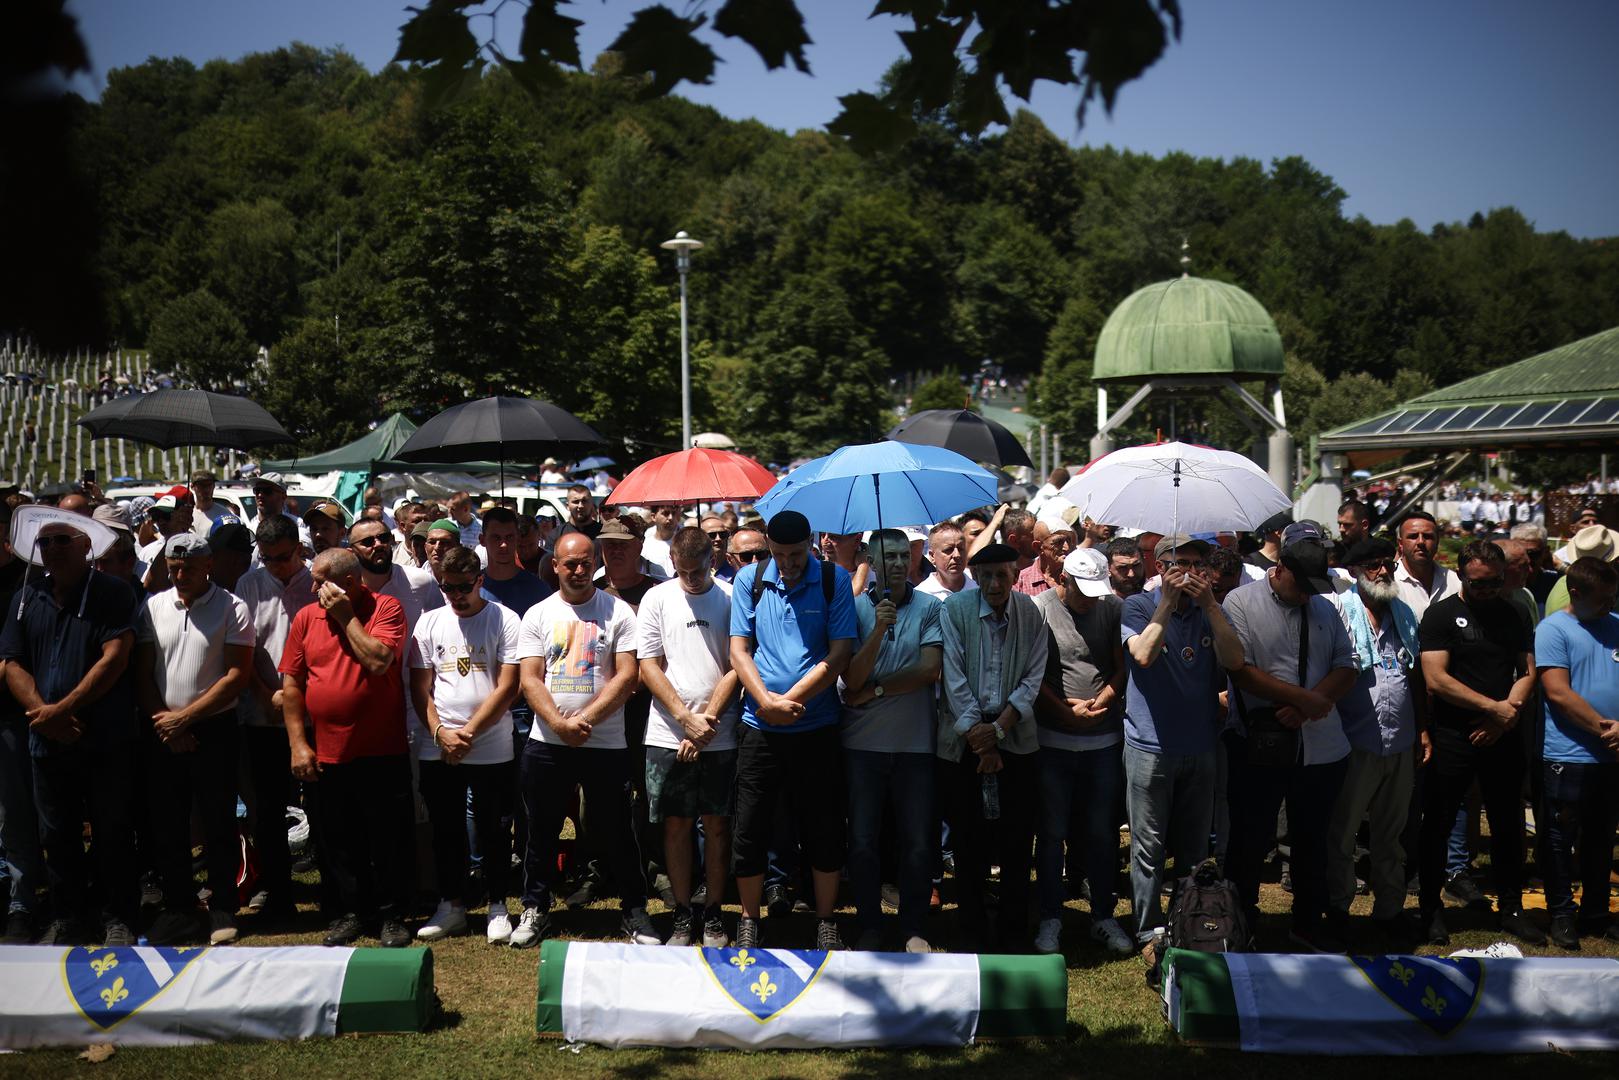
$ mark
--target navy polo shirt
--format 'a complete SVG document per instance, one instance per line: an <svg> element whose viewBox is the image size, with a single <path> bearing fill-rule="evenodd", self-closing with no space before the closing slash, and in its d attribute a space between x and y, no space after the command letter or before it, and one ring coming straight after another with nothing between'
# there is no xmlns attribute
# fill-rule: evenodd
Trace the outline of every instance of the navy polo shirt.
<svg viewBox="0 0 1619 1080"><path fill-rule="evenodd" d="M134 590L122 580L92 570L81 589L58 606L48 577L22 591L23 610L19 622L15 598L4 614L6 623L0 635L0 658L18 663L33 676L41 698L47 703L57 702L70 693L101 658L103 645L124 633L134 631L139 604ZM30 732L31 755L45 757L79 746L89 750L110 750L132 743L138 735L132 662L105 695L76 712L84 731L76 744L59 743Z"/></svg>
<svg viewBox="0 0 1619 1080"><path fill-rule="evenodd" d="M801 578L791 590L783 589L775 561L763 565L764 585L756 613L752 598L755 576L762 571L758 561L738 570L732 589L730 636L755 639L754 663L766 688L774 693L785 693L828 655L831 640L857 640L858 628L850 579L846 570L811 557ZM835 684L807 703L803 717L792 725L770 725L757 718L755 701L744 691L742 722L757 729L778 732L808 731L839 724L841 708ZM834 574L830 606L826 601L822 583L823 568Z"/></svg>
<svg viewBox="0 0 1619 1080"><path fill-rule="evenodd" d="M1158 754L1195 755L1213 751L1220 731L1217 696L1226 678L1213 649L1211 624L1199 605L1187 604L1184 611L1171 612L1166 624L1159 658L1145 669L1130 655L1127 642L1145 630L1159 602L1160 590L1150 590L1125 599L1121 616L1121 641L1126 643L1125 656L1128 673L1125 706L1125 740L1136 749Z"/></svg>

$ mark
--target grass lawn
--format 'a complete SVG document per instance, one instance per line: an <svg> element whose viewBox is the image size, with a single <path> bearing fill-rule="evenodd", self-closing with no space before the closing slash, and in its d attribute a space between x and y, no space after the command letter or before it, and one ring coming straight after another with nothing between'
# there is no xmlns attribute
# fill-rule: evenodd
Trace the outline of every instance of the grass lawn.
<svg viewBox="0 0 1619 1080"><path fill-rule="evenodd" d="M533 1034L538 952L489 947L481 938L482 918L474 918L475 935L434 945L437 989L445 1012L427 1034L352 1036L284 1044L250 1043L167 1049L120 1049L108 1062L93 1065L77 1060L76 1051L36 1051L0 1056L0 1077L93 1075L99 1080L127 1077L232 1076L287 1080L423 1076L443 1080L535 1074L651 1080L668 1076L710 1080L851 1076L1013 1076L1021 1074L1152 1077L1180 1071L1189 1076L1294 1077L1306 1069L1311 1080L1340 1076L1363 1079L1369 1069L1387 1067L1363 1059L1265 1056L1184 1046L1164 1025L1160 1001L1145 983L1140 959L1110 960L1087 940L1085 902L1072 901L1065 940L1069 971L1069 1024L1067 1038L1047 1042L986 1045L953 1051L713 1052L572 1047ZM1619 1055L1586 1053L1483 1058L1433 1058L1415 1068L1438 1068L1440 1076L1513 1077L1619 1075ZM610 903L589 910L557 913L567 935L599 939L617 935L618 915ZM1449 916L1454 948L1485 946L1499 939L1491 916L1453 909ZM1266 885L1262 899L1261 943L1279 947L1286 935L1288 897L1277 885ZM309 910L303 933L275 935L253 933L252 916L243 915L244 945L316 944L318 915ZM810 915L794 915L783 930L765 924L766 945L809 946L814 932ZM949 906L929 930L939 942L949 942L955 914ZM1587 941L1582 955L1619 957L1615 943ZM1357 898L1356 914L1369 913L1370 898ZM1543 900L1534 893L1525 898L1532 907Z"/></svg>

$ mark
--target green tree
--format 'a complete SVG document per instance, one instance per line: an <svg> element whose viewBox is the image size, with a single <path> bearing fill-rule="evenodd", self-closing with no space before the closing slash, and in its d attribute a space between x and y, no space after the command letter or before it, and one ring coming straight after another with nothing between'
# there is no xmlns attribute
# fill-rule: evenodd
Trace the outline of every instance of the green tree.
<svg viewBox="0 0 1619 1080"><path fill-rule="evenodd" d="M1091 380L1097 338L1107 315L1089 295L1082 292L1068 297L1049 336L1040 375L1031 382L1030 411L1044 422L1070 446L1077 447L1096 432L1096 387Z"/></svg>
<svg viewBox="0 0 1619 1080"><path fill-rule="evenodd" d="M323 451L362 436L369 422L385 413L381 401L386 388L357 357L355 348L340 346L330 319L307 318L297 321L289 333L270 348L267 367L257 370L251 393L294 437L298 452L309 453Z"/></svg>
<svg viewBox="0 0 1619 1080"><path fill-rule="evenodd" d="M971 400L970 395L958 373L946 372L930 379L918 386L912 396L909 408L911 415L926 410L942 409L951 410L971 409L976 411L976 406Z"/></svg>
<svg viewBox="0 0 1619 1080"><path fill-rule="evenodd" d="M205 389L229 393L235 384L247 381L255 356L255 348L242 324L224 303L204 289L198 289L169 303L158 315L148 339L148 346L153 364L160 370L169 369Z"/></svg>
<svg viewBox="0 0 1619 1080"><path fill-rule="evenodd" d="M207 267L207 287L238 315L252 340L267 343L278 339L283 325L295 314L297 279L294 252L297 226L291 213L277 200L265 198L250 202L240 201L226 204L210 215L203 254Z"/></svg>
<svg viewBox="0 0 1619 1080"><path fill-rule="evenodd" d="M973 214L961 236L962 260L955 273L956 299L954 315L960 346L969 358L989 358L1015 373L1031 373L1040 366L1049 335L1065 302L1070 273L1052 244L1010 207L985 207Z"/></svg>
<svg viewBox="0 0 1619 1080"><path fill-rule="evenodd" d="M849 310L848 302L836 285L819 277L798 275L790 279L762 314L760 331L745 353L749 362L733 385L717 387L725 429L745 451L763 460L786 461L798 456L826 453L843 444L876 440L887 429L890 416L884 376L888 359L866 339Z"/></svg>

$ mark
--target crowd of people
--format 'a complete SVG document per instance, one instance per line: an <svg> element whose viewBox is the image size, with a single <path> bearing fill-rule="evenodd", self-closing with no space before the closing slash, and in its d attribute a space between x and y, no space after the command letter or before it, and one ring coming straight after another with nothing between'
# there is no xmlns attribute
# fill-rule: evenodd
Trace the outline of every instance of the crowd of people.
<svg viewBox="0 0 1619 1080"><path fill-rule="evenodd" d="M0 560L0 844L10 876L6 940L104 944L226 942L303 919L285 810L304 814L326 943L431 941L483 929L489 943L524 947L571 928L569 910L616 895L626 938L640 944L758 947L799 910L819 947L1059 952L1068 933L1119 956L1160 949L1168 884L1213 857L1256 926L1261 882L1279 859L1293 949L1397 951L1446 940L1457 909L1489 905L1471 869L1475 785L1486 816L1496 919L1515 938L1577 950L1581 935L1619 936L1607 908L1619 793L1619 535L1590 519L1556 549L1534 520L1471 539L1443 566L1437 522L1420 510L1386 523L1352 499L1329 525L1277 515L1250 534L1127 535L1059 499L862 534L816 533L803 515L620 510L573 486L564 520L457 493L442 504L367 498L359 515L326 498L294 513L276 473L256 476L253 528L217 502L206 472L124 506L81 491L44 506L8 492ZM1524 914L1527 807L1550 922ZM1369 921L1349 916L1360 891L1373 895ZM957 909L951 930L935 916L948 898Z"/></svg>

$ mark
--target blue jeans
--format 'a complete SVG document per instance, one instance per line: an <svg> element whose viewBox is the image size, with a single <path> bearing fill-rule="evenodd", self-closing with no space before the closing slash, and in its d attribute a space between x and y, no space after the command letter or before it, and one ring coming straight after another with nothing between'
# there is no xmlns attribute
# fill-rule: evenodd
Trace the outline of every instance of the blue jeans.
<svg viewBox="0 0 1619 1080"><path fill-rule="evenodd" d="M1041 920L1059 918L1065 897L1062 878L1065 842L1079 847L1075 864L1081 867L1090 890L1092 916L1095 921L1111 918L1117 901L1115 886L1118 831L1113 819L1116 801L1124 782L1124 769L1119 745L1099 749L1075 751L1043 747L1038 752L1040 767L1041 823L1037 841L1038 894Z"/></svg>
<svg viewBox="0 0 1619 1080"><path fill-rule="evenodd" d="M881 836L885 808L892 807L900 895L899 918L901 937L921 936L931 895L933 862L936 849L935 767L933 754L876 752L845 749L849 839L847 865L860 932L875 931L880 926Z"/></svg>
<svg viewBox="0 0 1619 1080"><path fill-rule="evenodd" d="M0 722L0 845L10 880L10 911L32 911L37 893L40 858L37 818L32 787L32 770L27 722L20 719Z"/></svg>
<svg viewBox="0 0 1619 1080"><path fill-rule="evenodd" d="M1545 761L1543 765L1545 846L1550 857L1544 873L1548 911L1555 917L1577 915L1572 883L1577 873L1584 886L1580 915L1588 925L1605 921L1608 916L1608 879L1615 826L1619 819L1619 763L1586 764Z"/></svg>
<svg viewBox="0 0 1619 1080"><path fill-rule="evenodd" d="M1166 856L1173 856L1178 873L1187 874L1206 856L1212 818L1216 765L1214 751L1193 755L1158 754L1124 745L1127 807L1131 830L1131 872L1132 904L1138 942L1150 941L1154 929L1162 925L1161 888Z"/></svg>

